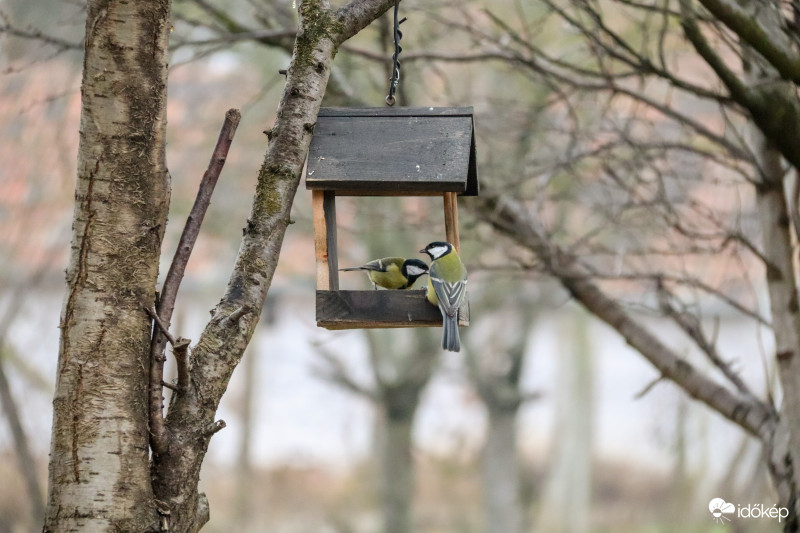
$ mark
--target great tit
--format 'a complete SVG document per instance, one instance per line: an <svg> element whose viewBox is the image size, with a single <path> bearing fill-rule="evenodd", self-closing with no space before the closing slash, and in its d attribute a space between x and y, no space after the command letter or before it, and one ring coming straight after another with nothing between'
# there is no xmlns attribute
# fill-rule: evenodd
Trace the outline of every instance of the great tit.
<svg viewBox="0 0 800 533"><path fill-rule="evenodd" d="M406 259L399 257L390 257L373 260L359 267L344 268L339 271L353 271L362 270L366 271L376 291L378 286L388 289L410 289L418 278L428 272L428 265L423 261L416 259Z"/></svg>
<svg viewBox="0 0 800 533"><path fill-rule="evenodd" d="M467 271L458 254L449 242L432 242L419 252L429 254L432 260L429 271L429 281L426 296L431 304L438 306L443 317L443 330L442 345L443 349L456 352L460 351L460 343L458 327L458 312L465 299L467 278Z"/></svg>

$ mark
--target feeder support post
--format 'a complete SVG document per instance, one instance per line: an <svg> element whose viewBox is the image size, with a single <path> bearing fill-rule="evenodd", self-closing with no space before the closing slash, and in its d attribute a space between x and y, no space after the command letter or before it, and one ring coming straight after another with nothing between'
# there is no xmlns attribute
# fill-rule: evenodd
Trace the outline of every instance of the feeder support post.
<svg viewBox="0 0 800 533"><path fill-rule="evenodd" d="M315 241L316 272L317 290L339 290L336 222L335 199L335 192L331 191L315 190L312 193L312 205Z"/></svg>
<svg viewBox="0 0 800 533"><path fill-rule="evenodd" d="M444 205L445 229L447 241L451 243L455 248L460 255L460 242L458 222L458 209L457 202L458 194L455 192L443 192Z"/></svg>

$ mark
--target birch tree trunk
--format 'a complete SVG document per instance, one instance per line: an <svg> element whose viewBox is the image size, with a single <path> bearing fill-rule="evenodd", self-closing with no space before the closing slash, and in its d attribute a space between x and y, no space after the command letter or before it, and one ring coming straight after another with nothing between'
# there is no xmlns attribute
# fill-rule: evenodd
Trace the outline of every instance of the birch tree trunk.
<svg viewBox="0 0 800 533"><path fill-rule="evenodd" d="M410 413L400 414L387 414L383 417L384 425L383 432L384 436L381 461L381 488L384 519L384 533L412 533L412 507L414 483L415 478L411 451L414 410Z"/></svg>
<svg viewBox="0 0 800 533"><path fill-rule="evenodd" d="M522 490L522 466L517 444L517 417L521 406L537 397L536 393L527 393L522 390L521 380L526 357L529 334L532 330L536 315L535 303L520 296L512 306L504 304L502 300L506 290L490 291L493 297L487 297L481 302L489 308L504 308L512 317L501 315L493 326L489 340L480 346L468 344L465 359L469 378L486 408L488 423L482 454L482 492L484 512L483 530L488 533L499 531L511 533L522 533L528 521Z"/></svg>
<svg viewBox="0 0 800 533"><path fill-rule="evenodd" d="M764 442L765 454L770 473L779 498L780 506L790 509L790 514L786 522L786 531L797 531L800 512L797 489L800 484L800 404L800 311L798 307L797 278L792 256L791 216L788 209L784 180L783 160L780 154L758 129L754 126L750 130L752 149L758 163L762 180L756 187L756 205L762 234L763 252L766 262L766 276L778 372L781 384L782 398L779 411L780 421L772 438ZM751 63L746 71L754 84L762 82L766 77L761 69Z"/></svg>
<svg viewBox="0 0 800 533"><path fill-rule="evenodd" d="M139 2L89 0L87 13L77 185L70 261L67 271L68 291L61 314L61 332L49 472L48 506L43 532L156 531L158 520L150 486L146 394L150 322L143 306L153 306L161 245L167 216L170 190L165 158L167 52L170 0Z"/></svg>
<svg viewBox="0 0 800 533"><path fill-rule="evenodd" d="M413 425L422 392L429 382L438 361L436 337L428 331L412 330L414 344L405 350L394 345L391 341L397 339L395 330L381 337L373 330L368 336L371 363L377 386L374 396L380 409L381 425L377 432L380 437L380 484L383 515L384 533L413 533L413 504L415 485L415 467L412 454L413 442Z"/></svg>
<svg viewBox="0 0 800 533"><path fill-rule="evenodd" d="M485 515L485 532L490 533L502 531L509 533L523 533L523 517L521 499L519 454L517 450L517 419L518 406L506 408L487 404L489 423L483 453L483 487Z"/></svg>
<svg viewBox="0 0 800 533"><path fill-rule="evenodd" d="M593 377L592 352L589 340L588 317L582 309L576 309L573 321L564 337L573 339L570 345L562 350L559 359L557 404L556 441L551 462L552 467L545 492L542 518L544 530L554 533L583 533L589 530L589 516L591 500L592 425L593 421Z"/></svg>

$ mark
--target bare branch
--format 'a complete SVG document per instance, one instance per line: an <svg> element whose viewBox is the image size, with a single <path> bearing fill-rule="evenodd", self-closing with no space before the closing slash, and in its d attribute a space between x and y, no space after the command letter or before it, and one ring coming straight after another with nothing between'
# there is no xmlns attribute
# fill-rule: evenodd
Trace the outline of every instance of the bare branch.
<svg viewBox="0 0 800 533"><path fill-rule="evenodd" d="M164 451L168 445L166 428L164 424L162 388L164 365L164 350L168 337L168 327L174 309L176 296L206 211L210 203L211 196L225 162L232 140L241 117L239 110L231 109L227 113L208 167L201 180L196 198L180 238L176 252L165 279L157 306L157 314L154 318L159 327L154 329L150 350L150 373L149 412L151 436L154 452L159 453ZM168 340L175 346L176 340L172 338ZM185 379L183 384L188 386L189 380Z"/></svg>
<svg viewBox="0 0 800 533"><path fill-rule="evenodd" d="M184 47L229 44L244 41L257 41L264 44L279 45L283 45L285 40L289 44L297 33L297 29L273 30L247 30L243 28L234 32L224 34L217 37L200 40L184 40L175 42L170 48L173 51Z"/></svg>
<svg viewBox="0 0 800 533"><path fill-rule="evenodd" d="M779 46L777 42L783 29L778 27L763 28L761 18L745 11L741 6L728 0L699 0L701 4L743 40L764 57L783 78L796 84L800 84L800 55L790 48L788 39L784 39L785 46ZM770 6L763 6L763 10L774 9Z"/></svg>
<svg viewBox="0 0 800 533"><path fill-rule="evenodd" d="M168 327L159 317L155 310L149 307L144 307L144 309L147 313L153 320L158 329L167 339L172 346L174 346L176 342L175 338L169 331Z"/></svg>
<svg viewBox="0 0 800 533"><path fill-rule="evenodd" d="M744 160L750 160L749 155L743 148L724 136L715 133L700 121L678 111L669 104L662 103L648 96L642 91L632 89L619 83L625 76L615 72L593 72L562 61L552 59L529 43L523 42L524 46L535 54L528 58L510 50L504 54L491 53L493 59L501 59L506 56L506 61L517 63L539 75L550 83L556 81L580 90L624 95L644 104L680 124L693 129L699 134L723 148L735 157ZM721 103L730 103L729 99L677 78L666 71L658 68L647 58L639 56L622 56L612 48L601 42L589 28L584 28L577 19L572 17L560 8L551 4L551 7L569 22L579 28L587 38L607 52L615 54L619 60L632 67L637 75L650 73L663 78L674 86L703 98L712 99ZM493 20L512 36L516 35L501 19L487 12ZM624 42L621 37L613 34L615 41ZM626 51L634 55L633 50L628 47ZM522 38L517 37L517 43Z"/></svg>
<svg viewBox="0 0 800 533"><path fill-rule="evenodd" d="M665 314L672 319L722 373L741 393L752 398L754 395L738 374L733 371L728 363L722 359L717 350L715 343L707 338L697 317L688 313L679 311L671 304L674 297L666 287L659 281L656 288L660 308Z"/></svg>
<svg viewBox="0 0 800 533"><path fill-rule="evenodd" d="M687 38L692 44L697 52L714 71L731 93L736 100L746 107L752 107L745 104L750 101L750 95L748 89L735 73L729 68L722 58L718 55L702 33L697 23L695 14L690 5L690 0L680 0L682 15L681 24Z"/></svg>
<svg viewBox="0 0 800 533"><path fill-rule="evenodd" d="M591 313L611 326L623 336L627 342L652 363L662 375L674 382L691 396L699 400L751 433L767 441L773 435L777 421L777 416L773 408L765 402L744 395L736 394L700 373L692 364L674 352L628 314L621 305L609 297L585 276L576 257L568 253L544 237L526 210L516 201L495 195L488 191L482 191L482 197L476 200L475 204L482 217L500 231L535 252L551 274L556 277L575 299L585 306Z"/></svg>
<svg viewBox="0 0 800 533"><path fill-rule="evenodd" d="M194 245L197 239L203 219L210 203L211 197L227 157L232 141L241 118L241 113L235 109L230 109L226 114L220 133L207 169L201 180L196 198L186 222L173 259L165 279L160 296L158 309L160 318L169 322L175 304L175 300L183 275Z"/></svg>
<svg viewBox="0 0 800 533"><path fill-rule="evenodd" d="M469 53L457 52L422 51L415 52L403 53L402 59L404 63L419 61L439 61L457 63L465 63L492 60L508 61L514 59L510 54L501 52L481 51ZM386 63L386 55L379 52L350 45L342 45L341 50L373 61Z"/></svg>
<svg viewBox="0 0 800 533"><path fill-rule="evenodd" d="M370 23L382 15L391 7L402 0L352 0L347 4L339 9L333 14L341 25L341 30L337 36L335 44L338 46L364 28Z"/></svg>
<svg viewBox="0 0 800 533"><path fill-rule="evenodd" d="M78 51L83 51L83 43L78 43L72 42L45 34L40 30L33 29L29 30L25 30L14 27L8 24L0 25L0 34L6 34L21 38L38 41L57 48L61 51L73 50Z"/></svg>
<svg viewBox="0 0 800 533"><path fill-rule="evenodd" d="M327 349L320 345L316 345L317 352L324 363L324 367L314 367L311 372L318 377L333 384L340 386L349 391L374 402L378 400L378 393L357 382L347 370L341 360Z"/></svg>
<svg viewBox="0 0 800 533"><path fill-rule="evenodd" d="M206 12L210 19L215 21L228 31L234 33L242 31L243 26L237 22L224 10L218 8L206 0L193 0L196 5Z"/></svg>

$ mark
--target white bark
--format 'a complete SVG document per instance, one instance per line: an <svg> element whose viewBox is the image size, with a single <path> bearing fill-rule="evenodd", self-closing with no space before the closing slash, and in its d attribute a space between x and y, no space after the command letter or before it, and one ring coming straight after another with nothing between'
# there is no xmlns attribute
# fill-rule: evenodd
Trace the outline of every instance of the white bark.
<svg viewBox="0 0 800 533"><path fill-rule="evenodd" d="M756 128L752 128L753 151L757 158L763 182L756 187L757 209L762 233L763 251L766 262L766 276L777 362L782 394L779 412L780 420L778 431L772 441L765 442L772 475L783 507L795 506L795 513L800 513L800 502L796 502L797 494L796 487L800 486L800 410L800 311L798 307L797 280L792 255L791 219L787 207L783 176L782 159L780 155Z"/></svg>
<svg viewBox="0 0 800 533"><path fill-rule="evenodd" d="M165 162L166 88L166 59L169 28L169 1L137 2L92 0L88 3L82 95L82 109L72 253L67 275L68 291L62 314L60 348L55 396L47 513L44 532L93 531L148 531L158 522L150 485L146 407L149 325L143 306L153 304L161 240L165 227L170 185Z"/></svg>

